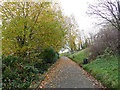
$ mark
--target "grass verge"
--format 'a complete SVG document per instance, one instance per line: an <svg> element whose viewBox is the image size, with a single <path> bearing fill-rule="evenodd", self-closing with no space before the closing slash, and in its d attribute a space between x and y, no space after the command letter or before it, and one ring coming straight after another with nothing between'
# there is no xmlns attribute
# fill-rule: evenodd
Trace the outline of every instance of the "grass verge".
<svg viewBox="0 0 120 90"><path fill-rule="evenodd" d="M60 57L65 56L69 56L69 53L64 53L60 54Z"/></svg>
<svg viewBox="0 0 120 90"><path fill-rule="evenodd" d="M84 65L83 68L84 69L88 72L93 76L105 86L109 88L118 88L118 58L115 56L111 56L111 57L99 59L95 59L97 60L91 62L91 63Z"/></svg>
<svg viewBox="0 0 120 90"><path fill-rule="evenodd" d="M82 64L83 62L83 58L89 58L87 57L91 54L89 53L88 53L85 51L89 49L88 48L83 50L76 52L78 53L71 54L73 55L67 56L70 58L74 61L79 64Z"/></svg>
<svg viewBox="0 0 120 90"><path fill-rule="evenodd" d="M99 58L87 64L83 65L83 69L85 70L99 81L105 86L108 88L118 88L118 57L116 56L111 56L107 57ZM83 49L85 50L80 51L69 56L69 58L70 58L74 61L79 64L82 64L83 62L83 58L86 58L91 54L89 53L84 52L88 49Z"/></svg>

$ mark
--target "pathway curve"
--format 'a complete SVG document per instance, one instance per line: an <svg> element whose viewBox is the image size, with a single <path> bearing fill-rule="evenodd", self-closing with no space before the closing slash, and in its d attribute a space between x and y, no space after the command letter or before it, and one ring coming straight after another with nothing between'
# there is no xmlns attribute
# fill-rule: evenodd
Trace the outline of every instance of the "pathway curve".
<svg viewBox="0 0 120 90"><path fill-rule="evenodd" d="M40 84L39 88L96 88L95 84L91 78L87 78L89 77L85 75L85 71L81 68L74 62L68 58L66 57L61 57L57 62L55 66L47 76L43 82L42 80L41 86Z"/></svg>

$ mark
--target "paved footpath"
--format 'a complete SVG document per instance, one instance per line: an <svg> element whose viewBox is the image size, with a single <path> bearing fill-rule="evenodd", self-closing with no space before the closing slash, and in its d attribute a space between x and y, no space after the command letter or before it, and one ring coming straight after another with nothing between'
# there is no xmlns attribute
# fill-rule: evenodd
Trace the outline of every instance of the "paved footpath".
<svg viewBox="0 0 120 90"><path fill-rule="evenodd" d="M80 67L80 66L68 58L66 57L61 57L57 62L55 66L47 76L43 82L42 80L41 86L40 84L39 88L96 88L96 86L94 82L97 82L91 78L88 78L90 77L86 75L84 70L81 68ZM98 81L97 84L99 83Z"/></svg>

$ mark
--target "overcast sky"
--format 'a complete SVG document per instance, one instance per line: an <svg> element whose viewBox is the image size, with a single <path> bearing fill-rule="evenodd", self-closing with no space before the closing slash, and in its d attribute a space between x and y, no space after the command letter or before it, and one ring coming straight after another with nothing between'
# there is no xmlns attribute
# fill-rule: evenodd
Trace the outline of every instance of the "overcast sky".
<svg viewBox="0 0 120 90"><path fill-rule="evenodd" d="M59 0L61 6L65 15L70 16L72 13L75 17L77 22L78 22L79 28L80 30L84 30L86 32L84 33L95 32L98 30L97 26L96 28L94 23L98 20L97 19L93 17L89 17L86 13L87 9L88 11L88 6L89 4L88 3L94 4L96 0Z"/></svg>

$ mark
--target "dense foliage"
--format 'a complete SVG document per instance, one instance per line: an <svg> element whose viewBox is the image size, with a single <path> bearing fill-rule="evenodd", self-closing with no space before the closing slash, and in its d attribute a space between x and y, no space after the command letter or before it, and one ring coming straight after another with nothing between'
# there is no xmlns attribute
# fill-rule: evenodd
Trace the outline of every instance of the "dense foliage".
<svg viewBox="0 0 120 90"><path fill-rule="evenodd" d="M58 55L54 50L54 49L50 47L48 48L47 48L43 51L48 51L50 52L45 52L45 53L41 55L41 59L40 57L35 60L33 60L29 58L25 58L17 57L12 55L6 56L3 55L2 60L3 60L2 69L3 78L2 79L3 84L3 88L8 88L6 89L15 88L28 88L33 81L39 79L40 79L40 75L50 67L51 63L53 63L58 59ZM53 51L54 52L50 55L49 54ZM50 56L50 61L49 62L49 58ZM51 55L52 55L54 56L51 57ZM43 57L45 58L42 58ZM46 58L48 59L45 59Z"/></svg>
<svg viewBox="0 0 120 90"><path fill-rule="evenodd" d="M2 72L3 76L2 74L3 78L2 79L3 87L8 89L9 87L9 89L12 88L24 88L29 87L31 83L33 80L38 78L38 69L34 67L34 64L33 66L31 62L31 66L30 63L26 63L26 60L25 60L21 58L15 57L11 55L8 56L3 56L2 59L3 62L2 67Z"/></svg>
<svg viewBox="0 0 120 90"><path fill-rule="evenodd" d="M65 44L66 35L68 31L66 19L67 17L64 16L59 5L57 3L47 2L41 2L37 1L39 2L4 2L1 6L0 14L2 15L2 57L3 63L2 67L3 79L3 88L8 88L6 89L15 88L28 88L32 82L36 79L39 79L44 72L45 71L56 61L58 60L59 56L58 52Z"/></svg>
<svg viewBox="0 0 120 90"><path fill-rule="evenodd" d="M2 33L2 38L3 36L2 43L2 48L3 54L7 55L12 54L19 56L26 57L26 55L36 52L40 52L46 48L50 46L54 48L57 52L65 45L65 41L66 35L68 30L67 25L65 21L67 17L65 17L62 13L60 8L58 4L54 4L51 2L18 2L6 2L4 3L3 3L1 7L2 7L1 11L3 20ZM11 14L12 12L12 16Z"/></svg>
<svg viewBox="0 0 120 90"><path fill-rule="evenodd" d="M43 60L44 58L45 62L50 63L54 62L54 60L55 62L58 57L56 54L56 53L53 48L49 47L47 48L42 52L43 56Z"/></svg>

